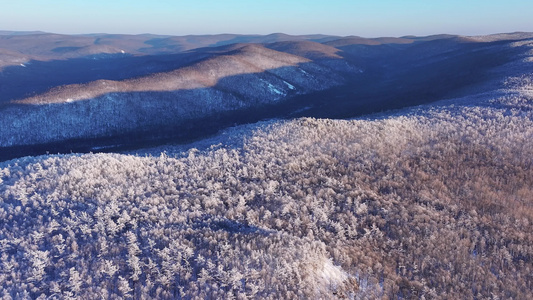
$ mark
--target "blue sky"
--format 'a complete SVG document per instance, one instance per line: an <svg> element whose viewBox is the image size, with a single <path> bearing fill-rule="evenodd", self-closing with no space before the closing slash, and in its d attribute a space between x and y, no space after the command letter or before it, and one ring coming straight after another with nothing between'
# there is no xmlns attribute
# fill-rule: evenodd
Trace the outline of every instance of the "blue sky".
<svg viewBox="0 0 533 300"><path fill-rule="evenodd" d="M37 30L60 33L146 33L180 35L193 34L214 34L218 33L265 34L277 32L292 34L303 34L318 33L340 35L357 35L369 37L384 36L421 35L444 33L472 35L516 31L533 31L533 21L531 17L533 10L533 0L509 0L503 1L481 0L405 0L401 1L383 0L323 0L319 1L309 0L247 0L204 0L189 1L153 0L149 1L127 0L0 0L0 30Z"/></svg>

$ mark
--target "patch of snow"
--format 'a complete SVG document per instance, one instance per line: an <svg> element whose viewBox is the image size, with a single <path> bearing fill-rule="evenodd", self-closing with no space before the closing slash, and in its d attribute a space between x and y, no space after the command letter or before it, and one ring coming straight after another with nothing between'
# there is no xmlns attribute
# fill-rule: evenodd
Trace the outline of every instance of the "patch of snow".
<svg viewBox="0 0 533 300"><path fill-rule="evenodd" d="M269 90L273 93L275 93L281 95L286 95L283 92L279 90L274 86L272 84L268 83Z"/></svg>
<svg viewBox="0 0 533 300"><path fill-rule="evenodd" d="M522 40L524 41L519 41L511 43L511 47L520 47L525 46L532 47L533 45L533 40Z"/></svg>
<svg viewBox="0 0 533 300"><path fill-rule="evenodd" d="M272 93L285 96L285 93L284 93L276 88L276 87L269 83L268 86L268 87Z"/></svg>
<svg viewBox="0 0 533 300"><path fill-rule="evenodd" d="M289 89L294 90L296 89L293 85L285 81L283 82L287 85Z"/></svg>
<svg viewBox="0 0 533 300"><path fill-rule="evenodd" d="M271 83L266 81L262 79L259 79L263 82L266 83L271 93L281 95L285 96L284 95L286 94L282 91L281 91L272 84Z"/></svg>
<svg viewBox="0 0 533 300"><path fill-rule="evenodd" d="M118 145L110 145L106 146L96 146L91 148L92 151L99 151L101 150L112 149L120 146Z"/></svg>
<svg viewBox="0 0 533 300"><path fill-rule="evenodd" d="M123 54L127 53L123 50L121 50L121 53Z"/></svg>
<svg viewBox="0 0 533 300"><path fill-rule="evenodd" d="M26 65L22 63L21 62L20 66L25 67L26 67Z"/></svg>
<svg viewBox="0 0 533 300"><path fill-rule="evenodd" d="M500 41L511 40L528 39L533 37L533 33L529 33L524 32L520 33L510 33L494 34L490 35L474 36L466 36L470 39L475 40L481 42L489 42Z"/></svg>
<svg viewBox="0 0 533 300"><path fill-rule="evenodd" d="M68 98L68 100L67 98L65 102L69 103L73 102L73 99L72 98Z"/></svg>
<svg viewBox="0 0 533 300"><path fill-rule="evenodd" d="M347 279L349 275L338 266L333 265L332 261L329 259L325 261L321 271L320 269L319 275L323 278L322 279L329 283L337 284L337 285L341 283Z"/></svg>

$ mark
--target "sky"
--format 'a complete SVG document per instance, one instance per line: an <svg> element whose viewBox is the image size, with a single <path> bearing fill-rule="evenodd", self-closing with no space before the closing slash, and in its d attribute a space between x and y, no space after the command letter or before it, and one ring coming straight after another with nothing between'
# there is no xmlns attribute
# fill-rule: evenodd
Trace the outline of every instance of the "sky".
<svg viewBox="0 0 533 300"><path fill-rule="evenodd" d="M355 35L367 37L439 34L443 33L469 35L522 31L533 31L533 0L527 0L394 0L260 0L143 0L0 0L0 30L29 31L41 31L71 34L94 33L118 33L135 34L146 33L174 35L232 33L241 34L266 34L280 32L291 34L306 34Z"/></svg>

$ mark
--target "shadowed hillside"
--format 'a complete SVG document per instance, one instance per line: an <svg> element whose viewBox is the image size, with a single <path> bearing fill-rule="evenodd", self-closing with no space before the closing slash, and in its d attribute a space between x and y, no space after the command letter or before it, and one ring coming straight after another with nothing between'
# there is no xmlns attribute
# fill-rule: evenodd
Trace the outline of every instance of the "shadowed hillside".
<svg viewBox="0 0 533 300"><path fill-rule="evenodd" d="M0 106L0 145L3 149L1 159L37 154L78 151L84 152L99 149L132 149L170 141L186 141L207 136L229 126L273 118L313 117L348 118L370 113L416 105L464 95L492 84L501 85L501 78L511 71L501 67L521 56L525 49L513 46L512 36L517 40L526 36L520 34L498 37L474 38L443 36L366 39L351 37L336 39L320 36L293 37L280 34L265 36L242 36L238 38L263 42L267 44L236 44L196 49L176 54L146 55L119 54L48 61L32 61L28 65L7 67L0 73L2 97L11 103ZM65 36L38 34L38 39L54 41L64 37L66 42L84 43L88 39L104 38L100 36ZM187 37L198 44L220 38L227 41L230 36ZM107 39L125 42L131 39L140 40L148 36L106 36ZM19 38L28 43L34 35L6 36L3 42ZM17 41L11 47L20 47Z"/></svg>
<svg viewBox="0 0 533 300"><path fill-rule="evenodd" d="M202 88L214 86L222 78L244 74L261 73L271 69L292 66L310 61L303 58L284 53L273 51L257 45L237 44L225 49L212 58L207 59L195 64L170 72L150 74L149 76L141 77L120 81L97 81L86 84L61 86L46 93L14 102L24 104L39 104L60 103L91 99L110 93L145 92L155 91L160 92Z"/></svg>

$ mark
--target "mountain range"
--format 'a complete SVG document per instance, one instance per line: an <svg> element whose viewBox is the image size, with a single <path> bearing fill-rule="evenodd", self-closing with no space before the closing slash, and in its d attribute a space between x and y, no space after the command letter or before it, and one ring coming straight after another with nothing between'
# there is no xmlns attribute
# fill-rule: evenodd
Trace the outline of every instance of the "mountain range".
<svg viewBox="0 0 533 300"><path fill-rule="evenodd" d="M270 118L317 117L344 118L425 103L463 95L497 77L489 71L510 61L520 50L508 46L512 41L531 37L526 32L484 39L446 35L422 37L382 38L340 37L319 35L297 36L274 34L265 36L227 35L174 37L149 35L79 35L73 36L31 32L27 33L3 32L0 36L1 65L0 80L0 147L4 148L2 159L26 155L76 151L86 152L95 149L126 149L173 140L189 140L207 136L231 125L248 123Z"/></svg>

